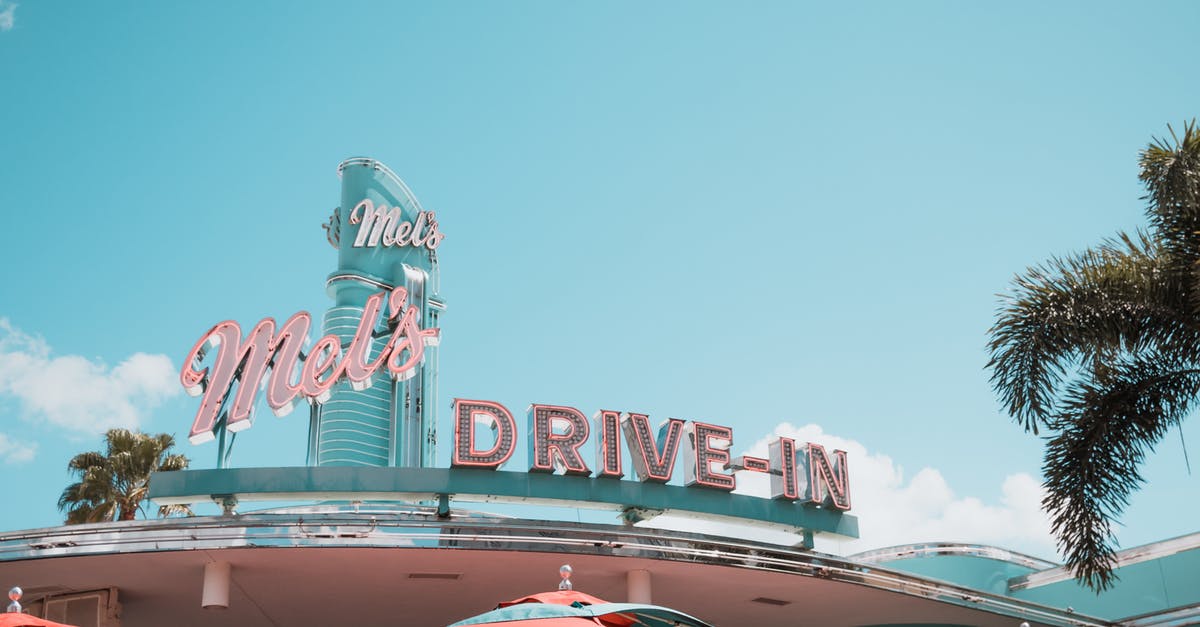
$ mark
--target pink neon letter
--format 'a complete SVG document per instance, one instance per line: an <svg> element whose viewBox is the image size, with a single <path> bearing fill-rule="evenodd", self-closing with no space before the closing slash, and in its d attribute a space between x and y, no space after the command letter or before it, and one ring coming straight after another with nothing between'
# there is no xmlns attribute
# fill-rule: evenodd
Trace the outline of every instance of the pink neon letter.
<svg viewBox="0 0 1200 627"><path fill-rule="evenodd" d="M213 432L221 406L232 382L241 340L241 329L237 322L230 320L217 324L198 340L186 358L181 373L181 382L188 394L194 396L204 394L189 435L189 441L196 445L215 438ZM206 354L213 349L219 350L210 376L205 380L211 368L197 369Z"/></svg>
<svg viewBox="0 0 1200 627"><path fill-rule="evenodd" d="M796 501L799 497L797 477L797 468L795 443L793 439L781 437L779 439L769 444L769 462L772 469L770 478L772 499Z"/></svg>
<svg viewBox="0 0 1200 627"><path fill-rule="evenodd" d="M515 448L516 426L513 416L505 407L496 402L455 399L454 403L455 425L455 439L451 463L452 467L468 467L483 468L495 470L511 457ZM489 419L493 429L497 430L496 441L492 448L485 451L478 451L475 446L475 422L477 418Z"/></svg>
<svg viewBox="0 0 1200 627"><path fill-rule="evenodd" d="M386 349L372 362L366 362L374 340L373 334L386 292L380 292L370 295L364 304L360 321L355 334L346 352L342 368L355 390L370 388L370 379L387 357L388 353ZM388 347L392 346L394 340L389 342Z"/></svg>
<svg viewBox="0 0 1200 627"><path fill-rule="evenodd" d="M713 469L713 464L718 464L722 467L726 466L730 459L728 447L732 445L732 428L694 422L684 427L693 454L685 457L685 486L696 485L729 491L735 489L736 481L734 476L718 472ZM717 448L713 446L713 440L724 440L727 448Z"/></svg>
<svg viewBox="0 0 1200 627"><path fill-rule="evenodd" d="M601 410L594 415L593 419L600 436L597 440L597 477L619 479L623 476L620 448L620 439L619 435L620 423L620 413L615 411Z"/></svg>
<svg viewBox="0 0 1200 627"><path fill-rule="evenodd" d="M266 390L268 406L271 407L276 416L288 415L294 406L294 400L301 390L301 385L292 381L298 358L302 345L308 334L311 318L307 312L302 311L295 314L282 326L272 342L272 347L277 349L272 365L272 374Z"/></svg>
<svg viewBox="0 0 1200 627"><path fill-rule="evenodd" d="M404 288L396 287L389 298L389 306L391 310L389 317L394 320L399 314L400 318L387 350L391 352L387 362L388 369L396 380L405 380L415 375L417 367L423 362L425 346L437 346L440 340L440 328L420 329L418 322L418 311L415 305L404 308L408 294ZM408 352L408 359L399 361L404 352Z"/></svg>
<svg viewBox="0 0 1200 627"><path fill-rule="evenodd" d="M323 337L313 345L303 366L300 382L304 394L319 403L326 401L330 397L329 392L341 374L337 361L341 351L339 338L333 335L328 335ZM333 371L324 379L320 378L326 371Z"/></svg>
<svg viewBox="0 0 1200 627"><path fill-rule="evenodd" d="M670 480L673 470L680 438L684 422L678 419L671 418L660 428L657 446L651 432L647 415L627 413L622 421L622 427L631 452L634 471L640 481L665 483Z"/></svg>
<svg viewBox="0 0 1200 627"><path fill-rule="evenodd" d="M587 418L575 408L534 404L529 407L528 416L530 426L529 455L531 472L548 472L553 473L557 462L564 470L564 474L586 476L592 474L579 454L578 449L589 437L589 428ZM568 428L564 434L554 434L553 426L555 419L566 422Z"/></svg>
<svg viewBox="0 0 1200 627"><path fill-rule="evenodd" d="M848 474L847 453L841 450L835 450L832 463L823 446L809 442L806 446L805 455L797 460L803 468L801 475L805 480L804 499L808 503L824 506L828 506L845 511L851 508Z"/></svg>

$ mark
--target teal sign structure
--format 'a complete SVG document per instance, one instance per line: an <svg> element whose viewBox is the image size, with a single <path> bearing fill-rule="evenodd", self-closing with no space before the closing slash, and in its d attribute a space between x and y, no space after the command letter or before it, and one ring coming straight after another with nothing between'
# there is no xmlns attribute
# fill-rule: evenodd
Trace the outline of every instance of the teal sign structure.
<svg viewBox="0 0 1200 627"><path fill-rule="evenodd" d="M436 423L438 319L445 306L438 293L437 247L443 239L433 212L425 211L404 183L381 163L368 159L348 159L337 168L342 178L342 206L334 210L326 227L328 240L338 251L338 268L326 279L326 290L335 302L323 318L324 336L305 351L312 316L301 311L279 326L270 318L263 319L244 336L236 321L220 322L200 338L186 358L180 380L188 393L203 397L188 438L193 444L219 439L218 466L226 462L226 434L249 429L260 390L271 410L279 417L293 411L297 397L310 401L309 463L323 465L424 467L433 464Z"/></svg>
<svg viewBox="0 0 1200 627"><path fill-rule="evenodd" d="M220 322L201 337L184 362L180 380L189 393L202 397L189 438L195 444L218 439L218 469L156 474L150 496L161 503L183 503L212 498L228 505L246 499L388 500L437 501L448 511L450 498L611 508L633 521L669 511L711 519L746 522L803 531L808 541L814 531L857 536L857 522L843 512L851 508L847 454L781 437L770 446L769 458L730 457L734 433L730 427L670 418L654 429L645 413L599 410L590 419L574 407L532 404L527 417L528 473L498 471L512 457L521 435L511 411L493 401L456 399L453 404L454 439L449 470L433 468L437 428L439 317L446 307L440 295L437 251L444 238L434 212L424 210L406 185L380 162L358 157L341 163L342 199L326 224L327 239L338 251L338 267L325 281L334 303L322 320L323 337L308 345L312 316L302 311L280 324L266 317L244 335L235 321ZM227 469L226 435L251 427L254 406L261 400L278 416L291 412L301 398L308 401L310 412L308 468ZM737 470L769 474L771 499L734 494ZM678 459L683 461L685 487L669 485ZM594 467L585 460L584 446L594 449ZM637 481L625 481L625 458Z"/></svg>
<svg viewBox="0 0 1200 627"><path fill-rule="evenodd" d="M406 185L381 162L363 158L344 161L338 168L342 178L341 203L330 218L329 240L338 250L338 268L326 279L327 290L335 303L324 316L324 331L351 343L362 317L364 305L373 293L398 287L406 288L410 304L418 309L418 322L422 328L437 329L445 304L440 295L437 248L443 238L432 212L426 212ZM427 467L434 463L434 444L436 440L437 352L432 346L410 378L400 379L381 371L375 374L371 386L357 389L347 381L335 385L329 400L315 406L308 458L316 465ZM374 349L382 350L388 339L386 323L380 323Z"/></svg>

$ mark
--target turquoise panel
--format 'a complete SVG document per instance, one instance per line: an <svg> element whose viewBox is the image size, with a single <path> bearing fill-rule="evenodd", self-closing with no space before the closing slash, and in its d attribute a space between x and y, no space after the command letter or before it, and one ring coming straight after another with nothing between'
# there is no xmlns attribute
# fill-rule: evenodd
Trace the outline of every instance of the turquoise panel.
<svg viewBox="0 0 1200 627"><path fill-rule="evenodd" d="M341 199L339 210L341 225L338 270L379 277L385 280L401 281L403 276L401 265L405 264L430 272L434 263L429 251L423 248L403 247L353 247L356 228L349 224L349 213L362 199L368 199L377 205L384 204L390 207L402 206L405 219L412 221L416 219L419 209L409 190L383 166L377 162L352 159L343 164Z"/></svg>
<svg viewBox="0 0 1200 627"><path fill-rule="evenodd" d="M1013 597L1057 607L1072 607L1078 612L1113 620L1154 613L1200 603L1200 549L1193 549L1121 567L1116 572L1120 579L1113 588L1099 595L1084 588L1071 579L1015 591Z"/></svg>

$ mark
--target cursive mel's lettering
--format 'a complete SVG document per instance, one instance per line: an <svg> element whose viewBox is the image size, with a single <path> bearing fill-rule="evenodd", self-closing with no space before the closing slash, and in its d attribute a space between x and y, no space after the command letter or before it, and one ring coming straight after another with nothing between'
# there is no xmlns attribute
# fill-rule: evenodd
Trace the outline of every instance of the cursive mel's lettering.
<svg viewBox="0 0 1200 627"><path fill-rule="evenodd" d="M377 206L369 199L364 199L353 208L348 217L349 223L358 227L353 246L358 247L382 245L399 247L410 246L417 248L424 247L431 251L436 249L445 236L439 231L435 215L433 211L420 211L413 222L406 221L401 207L392 207L382 204Z"/></svg>
<svg viewBox="0 0 1200 627"><path fill-rule="evenodd" d="M311 324L311 316L306 312L298 312L278 328L273 318L264 318L244 338L237 321L225 321L216 325L200 338L186 358L179 379L190 396L203 396L188 439L195 444L211 440L222 410L231 396L225 427L235 432L249 427L253 405L268 370L270 377L265 388L267 404L278 417L293 410L297 396L319 403L329 399L329 391L338 380L346 377L354 389L367 389L375 372L385 369L397 380L405 380L415 375L424 358L425 346L436 346L441 335L438 328L421 329L419 325L419 308L407 304L407 289L398 286L389 292L379 292L368 297L355 335L345 351L337 335L327 335L317 341L305 357L300 354ZM374 327L386 300L388 321L394 322L392 334L384 348L374 357L370 356ZM210 366L199 368L207 354L216 350ZM238 389L230 394L235 381Z"/></svg>

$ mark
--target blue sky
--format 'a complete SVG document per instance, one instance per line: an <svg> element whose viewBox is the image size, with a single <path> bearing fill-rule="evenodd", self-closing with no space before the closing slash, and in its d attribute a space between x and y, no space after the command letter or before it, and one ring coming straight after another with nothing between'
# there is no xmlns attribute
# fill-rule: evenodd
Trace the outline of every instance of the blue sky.
<svg viewBox="0 0 1200 627"><path fill-rule="evenodd" d="M0 514L3 530L57 524L56 502L71 454L99 446L98 431L117 423L176 434L197 468L212 466L216 448L183 443L196 404L172 378L193 341L214 323L326 309L323 281L336 262L319 226L339 199L335 165L347 156L372 155L399 173L442 224L442 291L449 303L441 355L442 396L497 400L520 412L530 401L626 410L732 425L741 451L775 431L815 433L861 448L864 488L855 507L880 541L940 534L1050 554L1031 509L1041 462L1041 443L1002 416L984 369L986 332L1012 275L1053 255L1077 251L1144 222L1135 159L1150 137L1199 114L1195 3L696 3L78 3L2 0L0 7L0 205L10 235L0 249L0 468L10 506ZM1128 547L1195 531L1197 475L1187 472L1179 433L1172 432L1145 466L1148 485L1133 498L1118 537ZM264 413L233 453L240 465L302 465L307 424L297 414L277 420ZM1200 460L1200 427L1189 421L1182 436Z"/></svg>

